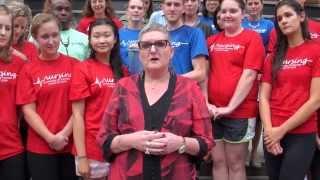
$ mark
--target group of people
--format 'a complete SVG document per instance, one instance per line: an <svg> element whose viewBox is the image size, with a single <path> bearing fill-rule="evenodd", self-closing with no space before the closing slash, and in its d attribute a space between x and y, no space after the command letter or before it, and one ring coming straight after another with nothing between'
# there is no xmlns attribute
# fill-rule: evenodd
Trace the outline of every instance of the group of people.
<svg viewBox="0 0 320 180"><path fill-rule="evenodd" d="M80 176L85 180L156 180L197 179L196 163L204 159L213 161L212 174L214 180L247 180L245 168L249 142L252 141L251 164L255 165L256 151L261 133L263 134L264 152L267 171L270 180L303 180L308 174L311 180L320 180L320 121L317 112L320 107L320 23L310 19L304 11L304 0L282 0L277 3L273 22L262 17L263 0L161 0L161 10L152 12L152 0L128 0L126 15L117 18L109 0L87 0L84 7L83 16L78 23L74 23L72 16L72 0L45 0L43 11L32 18L30 7L20 2L12 1L0 6L0 129L0 179L14 180L76 180ZM199 12L201 4L203 11Z"/></svg>

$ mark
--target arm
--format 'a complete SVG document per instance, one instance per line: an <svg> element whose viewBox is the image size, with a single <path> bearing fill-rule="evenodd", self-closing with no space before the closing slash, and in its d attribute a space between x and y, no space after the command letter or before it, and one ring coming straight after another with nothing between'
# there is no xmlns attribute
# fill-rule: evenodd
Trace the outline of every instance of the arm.
<svg viewBox="0 0 320 180"><path fill-rule="evenodd" d="M216 117L217 117L229 114L233 112L243 101L248 95L256 79L257 73L257 71L250 69L244 69L235 90L233 95L227 107L218 108L218 112L216 113Z"/></svg>
<svg viewBox="0 0 320 180"><path fill-rule="evenodd" d="M22 106L22 110L24 114L25 118L27 122L34 131L38 134L49 144L53 141L54 135L55 134L51 133L44 123L43 121L36 111L36 107L35 103L31 103Z"/></svg>
<svg viewBox="0 0 320 180"><path fill-rule="evenodd" d="M202 83L205 79L207 75L208 64L206 59L205 56L201 55L198 56L192 59L192 62L193 70L187 73L183 74L184 77L189 77L187 78L193 79L199 82L200 83Z"/></svg>
<svg viewBox="0 0 320 180"><path fill-rule="evenodd" d="M85 140L85 136L84 117L84 113L85 105L84 100L78 100L80 101L75 101L72 103L73 121L73 135L74 143L76 147L77 155L83 157L87 155L86 153Z"/></svg>
<svg viewBox="0 0 320 180"><path fill-rule="evenodd" d="M259 107L260 115L263 126L265 131L269 131L272 127L271 120L270 103L269 103L271 91L272 86L268 83L262 82L261 86L260 87Z"/></svg>
<svg viewBox="0 0 320 180"><path fill-rule="evenodd" d="M81 176L89 178L90 174L90 169L89 162L87 157L85 141L85 133L84 116L85 104L84 100L80 100L78 101L74 101L72 104L73 120L72 118L73 124L73 135L74 143L76 147L77 157L78 155L78 161L79 165L78 170L81 175Z"/></svg>

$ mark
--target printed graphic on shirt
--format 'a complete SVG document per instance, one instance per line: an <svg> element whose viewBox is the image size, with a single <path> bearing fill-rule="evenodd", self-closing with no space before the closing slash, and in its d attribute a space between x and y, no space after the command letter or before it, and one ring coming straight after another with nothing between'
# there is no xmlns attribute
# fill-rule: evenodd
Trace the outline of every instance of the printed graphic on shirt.
<svg viewBox="0 0 320 180"><path fill-rule="evenodd" d="M319 38L320 40L320 33L314 32L310 32L310 35L311 39L318 39Z"/></svg>
<svg viewBox="0 0 320 180"><path fill-rule="evenodd" d="M99 86L100 88L104 87L108 87L113 88L115 87L115 82L114 78L104 78L100 79L97 77L96 76L95 84Z"/></svg>
<svg viewBox="0 0 320 180"><path fill-rule="evenodd" d="M0 82L8 82L10 80L15 80L17 76L18 75L14 72L2 71L0 71Z"/></svg>
<svg viewBox="0 0 320 180"><path fill-rule="evenodd" d="M38 77L36 81L33 84L41 87L45 85L54 85L67 83L71 78L71 73L67 72L62 72L64 73L58 73L47 75L43 77Z"/></svg>
<svg viewBox="0 0 320 180"><path fill-rule="evenodd" d="M123 47L131 48L136 47L137 47L138 40L121 40L120 42L120 46Z"/></svg>
<svg viewBox="0 0 320 180"><path fill-rule="evenodd" d="M177 48L183 46L189 46L189 43L187 42L178 42L172 41L174 42L170 42L172 47L175 48Z"/></svg>
<svg viewBox="0 0 320 180"><path fill-rule="evenodd" d="M299 67L304 66L308 64L312 63L312 60L307 58L296 58L292 59L286 59L284 60L282 65L282 69L295 69Z"/></svg>
<svg viewBox="0 0 320 180"><path fill-rule="evenodd" d="M214 51L221 52L226 52L239 51L240 49L244 49L245 47L239 44L232 44L234 43L228 44L220 44L216 43L218 44L212 44L210 47L210 52Z"/></svg>

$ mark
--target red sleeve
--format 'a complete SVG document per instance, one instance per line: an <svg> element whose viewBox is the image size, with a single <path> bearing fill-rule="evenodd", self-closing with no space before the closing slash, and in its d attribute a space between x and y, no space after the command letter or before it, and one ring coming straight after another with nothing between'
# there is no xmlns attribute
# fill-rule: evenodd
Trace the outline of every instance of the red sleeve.
<svg viewBox="0 0 320 180"><path fill-rule="evenodd" d="M202 94L200 89L196 83L194 83L190 90L190 93L192 101L192 106L193 124L192 129L193 133L193 137L197 138L199 142L200 146L202 145L200 144L205 144L206 147L203 155L197 155L201 157L207 154L213 146L214 145L213 138L213 132L210 117L205 100Z"/></svg>
<svg viewBox="0 0 320 180"><path fill-rule="evenodd" d="M263 62L264 62L265 54L264 46L259 34L255 32L251 31L250 36L249 38L251 39L251 40L248 45L246 50L244 63L243 68L246 69L251 69L255 70L260 71L262 70Z"/></svg>
<svg viewBox="0 0 320 180"><path fill-rule="evenodd" d="M113 17L112 20L114 22L118 29L119 29L124 25L122 23L117 17Z"/></svg>
<svg viewBox="0 0 320 180"><path fill-rule="evenodd" d="M314 60L312 68L312 77L320 77L320 58L318 55L317 59Z"/></svg>
<svg viewBox="0 0 320 180"><path fill-rule="evenodd" d="M268 54L264 63L263 72L262 78L261 81L264 82L271 84L272 80L272 60L273 56L272 54Z"/></svg>
<svg viewBox="0 0 320 180"><path fill-rule="evenodd" d="M71 83L70 88L69 100L79 100L84 99L90 95L89 79L87 70L86 65L85 63L78 63L74 65L73 70Z"/></svg>
<svg viewBox="0 0 320 180"><path fill-rule="evenodd" d="M27 104L34 102L38 99L37 98L35 87L34 87L32 78L30 73L29 64L26 64L22 69L19 76L18 75L17 84L16 103L20 105Z"/></svg>
<svg viewBox="0 0 320 180"><path fill-rule="evenodd" d="M120 88L119 83L118 82L111 96L105 112L104 113L101 123L100 129L97 135L97 142L99 143L103 150L103 154L105 158L108 162L112 161L114 155L111 150L111 144L114 137L119 134L118 124L120 98L121 86Z"/></svg>
<svg viewBox="0 0 320 180"><path fill-rule="evenodd" d="M36 46L34 46L36 45L30 42L26 42L27 44L26 55L29 61L31 62L35 60L38 56L38 50Z"/></svg>
<svg viewBox="0 0 320 180"><path fill-rule="evenodd" d="M85 18L82 18L79 22L77 27L76 30L78 30L78 31L83 33L86 34L87 34L87 25L88 27L87 23L88 24Z"/></svg>
<svg viewBox="0 0 320 180"><path fill-rule="evenodd" d="M267 53L269 53L273 52L276 45L277 37L275 28L274 27L270 33L268 45L267 49Z"/></svg>

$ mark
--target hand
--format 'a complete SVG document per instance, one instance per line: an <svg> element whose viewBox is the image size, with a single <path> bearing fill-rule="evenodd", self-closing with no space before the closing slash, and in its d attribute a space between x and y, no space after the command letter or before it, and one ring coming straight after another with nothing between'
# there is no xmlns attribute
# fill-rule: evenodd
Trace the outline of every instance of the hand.
<svg viewBox="0 0 320 180"><path fill-rule="evenodd" d="M155 155L162 154L169 154L176 151L180 148L183 143L183 137L179 136L169 132L165 132L163 137L158 139L154 139L150 144L151 148L150 149L150 153ZM157 146L153 146L154 143L157 143Z"/></svg>
<svg viewBox="0 0 320 180"><path fill-rule="evenodd" d="M216 106L209 103L207 103L207 107L209 111L209 113L211 117L215 117L215 115L217 111L217 107Z"/></svg>
<svg viewBox="0 0 320 180"><path fill-rule="evenodd" d="M280 144L281 143L275 143L274 145L270 146L266 146L267 151L272 154L276 156L283 153L283 149Z"/></svg>
<svg viewBox="0 0 320 180"><path fill-rule="evenodd" d="M316 135L316 141L318 150L320 150L320 139L319 135Z"/></svg>
<svg viewBox="0 0 320 180"><path fill-rule="evenodd" d="M163 133L152 131L146 131L142 130L144 131L138 131L134 133L129 134L128 137L129 139L130 137L130 143L131 147L138 150L142 152L146 152L146 148L151 148L147 146L149 146L150 142L156 139L162 138L164 135Z"/></svg>
<svg viewBox="0 0 320 180"><path fill-rule="evenodd" d="M217 118L223 117L221 116L225 116L232 113L232 109L227 106L228 107L221 107L217 108L215 116L215 120Z"/></svg>
<svg viewBox="0 0 320 180"><path fill-rule="evenodd" d="M265 144L268 145L272 146L274 144L278 142L282 139L286 132L280 127L274 127L270 129L271 130L266 131L264 136Z"/></svg>
<svg viewBox="0 0 320 180"><path fill-rule="evenodd" d="M61 134L63 133L59 133L55 134L49 142L48 142L50 147L55 150L58 151L62 150L68 143L68 137L66 137L63 135Z"/></svg>
<svg viewBox="0 0 320 180"><path fill-rule="evenodd" d="M85 157L81 157L83 158L79 158L78 161L78 171L81 176L87 179L90 178L90 168L89 164L90 164L88 159Z"/></svg>

